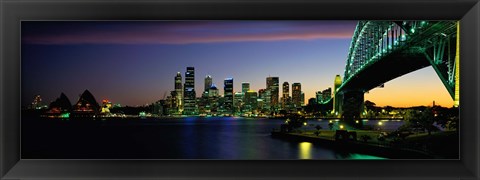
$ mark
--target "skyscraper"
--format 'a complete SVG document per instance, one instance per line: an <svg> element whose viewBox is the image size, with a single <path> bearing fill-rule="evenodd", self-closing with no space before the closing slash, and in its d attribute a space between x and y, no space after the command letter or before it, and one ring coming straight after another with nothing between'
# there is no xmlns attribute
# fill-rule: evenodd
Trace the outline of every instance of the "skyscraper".
<svg viewBox="0 0 480 180"><path fill-rule="evenodd" d="M168 113L169 114L179 114L180 112L180 107L179 103L182 101L179 101L177 91L173 90L175 91L170 91L170 95L168 96L167 97L165 102L167 106L166 105L166 109Z"/></svg>
<svg viewBox="0 0 480 180"><path fill-rule="evenodd" d="M269 94L267 90L265 89L260 89L258 90L257 107L260 112L265 110L268 109L269 109L269 105L270 104L266 103L267 97L269 100Z"/></svg>
<svg viewBox="0 0 480 180"><path fill-rule="evenodd" d="M218 97L219 95L218 89L217 88L215 84L212 84L212 85L209 90L208 97Z"/></svg>
<svg viewBox="0 0 480 180"><path fill-rule="evenodd" d="M177 112L175 113L181 114L183 111L183 94L182 81L182 77L180 72L177 72L177 75L175 77L175 93L173 93L177 96L175 97Z"/></svg>
<svg viewBox="0 0 480 180"><path fill-rule="evenodd" d="M185 76L184 95L184 114L191 115L196 113L196 101L195 82L195 78L194 67L187 67L187 71L185 72Z"/></svg>
<svg viewBox="0 0 480 180"><path fill-rule="evenodd" d="M250 90L246 92L245 97L245 110L248 112L253 112L257 107L257 92L252 90Z"/></svg>
<svg viewBox="0 0 480 180"><path fill-rule="evenodd" d="M330 98L331 100L332 92L331 88L328 88L322 91L322 96L323 102L325 102L329 100Z"/></svg>
<svg viewBox="0 0 480 180"><path fill-rule="evenodd" d="M315 100L316 98L316 103L319 104L323 103L324 99L323 100L323 95L322 91L317 91L316 93L316 97Z"/></svg>
<svg viewBox="0 0 480 180"><path fill-rule="evenodd" d="M226 78L224 81L224 95L225 103L224 107L225 109L225 113L232 114L233 112L233 78Z"/></svg>
<svg viewBox="0 0 480 180"><path fill-rule="evenodd" d="M216 86L216 85L212 83L212 85L208 91L208 99L207 104L209 108L209 114L212 115L216 115L218 111L219 101L219 91Z"/></svg>
<svg viewBox="0 0 480 180"><path fill-rule="evenodd" d="M205 82L203 83L205 83L204 87L204 91L208 91L212 85L212 77L209 75L208 74L205 78Z"/></svg>
<svg viewBox="0 0 480 180"><path fill-rule="evenodd" d="M271 93L269 89L259 89L258 94L258 98L262 100L262 105L261 103L258 107L264 111L270 111L271 105L270 107L271 101Z"/></svg>
<svg viewBox="0 0 480 180"><path fill-rule="evenodd" d="M288 103L287 103L289 100L289 84L288 82L284 82L282 86L282 108L284 108L285 109Z"/></svg>
<svg viewBox="0 0 480 180"><path fill-rule="evenodd" d="M241 92L235 92L234 95L234 113L238 113L242 112L242 108L244 104L244 94Z"/></svg>
<svg viewBox="0 0 480 180"><path fill-rule="evenodd" d="M175 77L175 89L176 91L179 90L181 91L183 89L182 86L182 77L180 72L177 72L177 75Z"/></svg>
<svg viewBox="0 0 480 180"><path fill-rule="evenodd" d="M268 89L270 92L270 104L271 108L275 108L278 107L279 91L279 77L267 77L266 82L267 91Z"/></svg>
<svg viewBox="0 0 480 180"><path fill-rule="evenodd" d="M250 83L248 82L242 82L242 94L246 95L245 94L250 90Z"/></svg>
<svg viewBox="0 0 480 180"><path fill-rule="evenodd" d="M293 83L292 86L292 101L294 106L297 107L301 107L301 84L299 83Z"/></svg>

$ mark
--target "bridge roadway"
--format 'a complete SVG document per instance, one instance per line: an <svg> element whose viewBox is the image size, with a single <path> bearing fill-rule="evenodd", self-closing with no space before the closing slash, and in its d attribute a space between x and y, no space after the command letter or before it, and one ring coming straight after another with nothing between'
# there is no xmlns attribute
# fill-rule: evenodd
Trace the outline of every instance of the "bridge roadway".
<svg viewBox="0 0 480 180"><path fill-rule="evenodd" d="M346 69L353 74L346 74L341 86L336 90L334 108L339 117L351 124L354 120L360 118L363 111L364 93L393 79L428 66L433 66L438 75L453 98L455 95L455 81L452 77L457 74L455 67L458 63L458 33L458 24L451 21L428 22L426 23L422 22L423 26L418 28L415 34L414 28L411 33L407 33L410 27L402 26L397 22L393 22L385 28L376 28L386 24L383 22L376 22L370 23L360 22L352 39L352 45L348 58L352 57L351 62L347 60L347 64ZM371 52L380 52L380 55L373 56ZM385 46L374 42L386 42ZM372 31L372 29L379 30L383 29L387 31ZM354 64L355 69L349 69L352 64ZM361 56L350 56L354 54L361 54ZM399 31L399 27L406 31ZM403 40L403 36L409 37ZM425 26L427 23L432 25Z"/></svg>

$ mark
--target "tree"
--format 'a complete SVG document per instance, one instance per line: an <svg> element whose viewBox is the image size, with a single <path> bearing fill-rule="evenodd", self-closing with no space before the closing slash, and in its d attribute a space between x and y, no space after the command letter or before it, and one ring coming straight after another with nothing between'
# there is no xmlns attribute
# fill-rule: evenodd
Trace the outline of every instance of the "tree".
<svg viewBox="0 0 480 180"><path fill-rule="evenodd" d="M459 109L454 107L450 108L448 108L436 107L436 111L435 122L443 128L455 130L458 130L459 110Z"/></svg>
<svg viewBox="0 0 480 180"><path fill-rule="evenodd" d="M389 113L395 109L391 106L385 106L384 108L387 113Z"/></svg>
<svg viewBox="0 0 480 180"><path fill-rule="evenodd" d="M330 130L334 130L333 129L334 124L333 123L329 123L328 125Z"/></svg>
<svg viewBox="0 0 480 180"><path fill-rule="evenodd" d="M432 108L426 108L423 110L407 110L407 111L404 118L406 120L406 124L403 126L405 126L412 129L421 129L427 131L428 135L432 135L430 133L439 129L433 125L435 121L435 117Z"/></svg>
<svg viewBox="0 0 480 180"><path fill-rule="evenodd" d="M366 142L370 140L371 139L372 139L370 136L366 135L362 135L361 138L364 142Z"/></svg>
<svg viewBox="0 0 480 180"><path fill-rule="evenodd" d="M364 104L366 108L366 109L371 111L375 110L376 106L376 104L375 103L368 100L366 100Z"/></svg>
<svg viewBox="0 0 480 180"><path fill-rule="evenodd" d="M368 118L374 118L375 116L375 114L378 108L375 103L368 100L364 102L365 109L367 113L366 116Z"/></svg>
<svg viewBox="0 0 480 180"><path fill-rule="evenodd" d="M294 129L296 129L302 127L303 125L306 121L305 117L302 116L297 114L290 114L287 116L288 126L289 126Z"/></svg>

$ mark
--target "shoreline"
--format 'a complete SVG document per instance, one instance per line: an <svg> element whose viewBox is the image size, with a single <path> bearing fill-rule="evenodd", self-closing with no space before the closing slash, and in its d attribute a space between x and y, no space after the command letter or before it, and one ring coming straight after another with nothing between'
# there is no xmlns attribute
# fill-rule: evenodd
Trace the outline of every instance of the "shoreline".
<svg viewBox="0 0 480 180"><path fill-rule="evenodd" d="M290 141L303 142L310 142L315 144L319 144L323 146L337 150L344 151L352 153L358 153L370 155L377 156L390 159L436 159L436 157L429 155L424 152L418 151L416 150L398 149L387 146L375 145L361 142L357 141L337 141L330 139L319 137L314 137L297 134L286 133L276 132L271 132L271 137Z"/></svg>

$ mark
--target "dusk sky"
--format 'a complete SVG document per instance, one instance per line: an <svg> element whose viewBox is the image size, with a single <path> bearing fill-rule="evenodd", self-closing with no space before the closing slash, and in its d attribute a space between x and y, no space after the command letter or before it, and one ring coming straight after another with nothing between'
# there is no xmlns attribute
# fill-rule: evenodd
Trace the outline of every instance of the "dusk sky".
<svg viewBox="0 0 480 180"><path fill-rule="evenodd" d="M68 22L54 21L22 21L22 103L27 106L33 99L34 95L40 94L45 102L49 103L58 97L63 91L72 103L76 102L80 94L87 88L93 94L98 102L105 98L115 103L132 106L149 104L162 99L165 92L169 94L174 88L174 78L177 72L181 72L184 79L187 65L195 67L195 84L197 96L201 95L204 85L204 77L210 74L223 96L223 80L228 77L234 77L234 92L241 91L241 82L250 82L251 88L256 91L266 87L266 76L277 76L280 80L280 95L282 90L281 86L285 80L291 84L298 82L302 84L306 102L319 91L332 87L335 75L339 74L343 77L346 59L352 36L357 22L353 21L96 21L72 21ZM453 101L431 66L385 83L385 88L373 89L364 97L380 106L388 105L402 107L421 105L431 105L433 101L442 106L452 107Z"/></svg>

